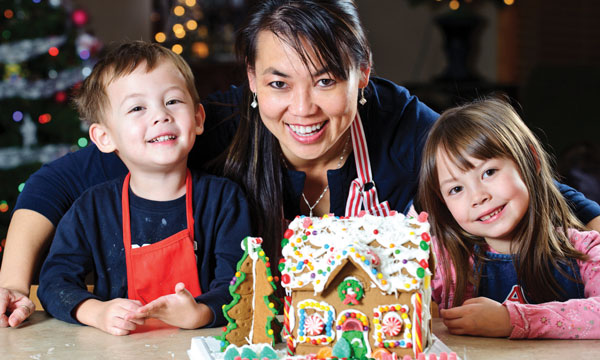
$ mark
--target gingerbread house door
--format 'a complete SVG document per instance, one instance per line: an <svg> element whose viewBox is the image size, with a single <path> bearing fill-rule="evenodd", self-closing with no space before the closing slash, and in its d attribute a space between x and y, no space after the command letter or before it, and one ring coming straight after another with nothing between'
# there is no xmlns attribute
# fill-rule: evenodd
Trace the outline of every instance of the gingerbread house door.
<svg viewBox="0 0 600 360"><path fill-rule="evenodd" d="M369 349L365 340L366 336L364 328L362 322L355 318L349 318L342 324L341 329L342 333L341 338L345 339L350 346L352 352L351 356L355 358L361 358L365 357L369 351Z"/></svg>

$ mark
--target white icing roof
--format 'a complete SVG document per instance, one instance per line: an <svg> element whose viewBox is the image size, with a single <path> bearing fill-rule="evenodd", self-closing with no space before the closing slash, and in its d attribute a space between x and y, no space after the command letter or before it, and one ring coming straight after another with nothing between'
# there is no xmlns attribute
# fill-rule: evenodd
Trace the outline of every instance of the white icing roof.
<svg viewBox="0 0 600 360"><path fill-rule="evenodd" d="M396 213L387 217L377 217L368 214L360 217L342 219L332 216L325 216L321 218L298 217L292 221L286 234L289 241L282 249L285 262L282 271L282 286L288 290L297 289L310 285L319 294L328 284L331 274L337 274L340 266L349 260L365 272L380 290L389 294L405 291L412 291L422 287L424 278L431 274L429 266L430 246L429 224L423 214L418 217L422 220Z"/></svg>

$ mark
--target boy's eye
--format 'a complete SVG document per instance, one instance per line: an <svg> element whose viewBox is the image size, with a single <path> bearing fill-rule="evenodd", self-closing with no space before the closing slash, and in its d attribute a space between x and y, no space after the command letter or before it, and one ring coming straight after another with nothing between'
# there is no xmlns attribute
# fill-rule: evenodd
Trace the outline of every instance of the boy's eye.
<svg viewBox="0 0 600 360"><path fill-rule="evenodd" d="M181 101L177 99L174 99L167 101L166 105L167 103L167 105L171 105L179 103L181 103Z"/></svg>
<svg viewBox="0 0 600 360"><path fill-rule="evenodd" d="M484 179L486 177L489 177L495 174L497 170L498 169L489 169L485 171L483 175Z"/></svg>
<svg viewBox="0 0 600 360"><path fill-rule="evenodd" d="M281 89L285 87L286 86L285 82L281 81L274 81L270 83L269 82L269 87L270 86L277 89Z"/></svg>
<svg viewBox="0 0 600 360"><path fill-rule="evenodd" d="M451 188L448 193L450 195L454 195L460 192L461 190L462 192L462 188L461 186L458 186Z"/></svg>
<svg viewBox="0 0 600 360"><path fill-rule="evenodd" d="M141 106L136 106L132 108L131 109L129 112L135 112L142 111L143 109L143 107Z"/></svg>

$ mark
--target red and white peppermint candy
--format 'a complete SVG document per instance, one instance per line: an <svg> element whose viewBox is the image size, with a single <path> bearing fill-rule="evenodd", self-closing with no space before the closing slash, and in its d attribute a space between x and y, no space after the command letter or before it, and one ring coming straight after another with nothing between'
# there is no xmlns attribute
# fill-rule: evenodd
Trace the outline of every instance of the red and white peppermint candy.
<svg viewBox="0 0 600 360"><path fill-rule="evenodd" d="M318 314L314 314L309 316L305 319L304 328L304 329L307 335L312 336L320 335L323 331L325 325L323 320Z"/></svg>
<svg viewBox="0 0 600 360"><path fill-rule="evenodd" d="M391 313L384 317L382 324L382 329L386 336L394 337L400 334L402 327L402 321L399 316L395 313Z"/></svg>

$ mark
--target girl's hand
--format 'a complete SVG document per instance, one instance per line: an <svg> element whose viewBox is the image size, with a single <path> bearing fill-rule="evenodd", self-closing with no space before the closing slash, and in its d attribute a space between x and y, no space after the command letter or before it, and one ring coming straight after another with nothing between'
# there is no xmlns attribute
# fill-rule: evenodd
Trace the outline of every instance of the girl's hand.
<svg viewBox="0 0 600 360"><path fill-rule="evenodd" d="M147 304L139 308L127 317L128 319L139 318L156 318L170 325L186 329L194 329L206 325L212 321L212 312L205 304L197 303L192 295L185 287L184 283L177 283L175 287L175 293L162 296Z"/></svg>
<svg viewBox="0 0 600 360"><path fill-rule="evenodd" d="M87 325L93 326L110 334L115 335L127 335L132 331L136 329L138 325L144 325L144 318L126 318L128 314L135 312L141 305L140 301L121 298L117 298L109 301L101 301L94 299L89 299L81 303L75 312L77 320Z"/></svg>
<svg viewBox="0 0 600 360"><path fill-rule="evenodd" d="M441 316L450 333L457 335L470 335L490 337L508 337L512 331L512 327L508 311L503 305L491 299L483 297L477 297L465 301L462 306L449 309L441 309Z"/></svg>

